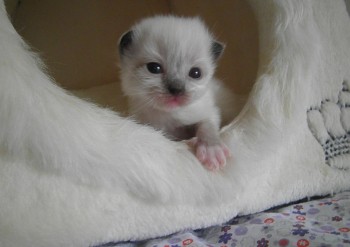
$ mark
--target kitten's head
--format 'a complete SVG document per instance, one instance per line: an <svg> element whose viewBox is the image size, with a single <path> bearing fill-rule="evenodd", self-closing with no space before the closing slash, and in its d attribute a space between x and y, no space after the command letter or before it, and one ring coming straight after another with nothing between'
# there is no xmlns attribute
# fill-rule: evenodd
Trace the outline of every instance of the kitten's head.
<svg viewBox="0 0 350 247"><path fill-rule="evenodd" d="M215 68L216 61L220 56L224 48L222 44L214 40L203 23L199 18L183 18L171 16L160 16L146 19L136 25L128 32L121 37L119 45L120 58L121 62L122 86L123 90L126 95L132 98L137 98L153 107L168 111L193 102L205 94L208 89L208 84L212 79Z"/></svg>

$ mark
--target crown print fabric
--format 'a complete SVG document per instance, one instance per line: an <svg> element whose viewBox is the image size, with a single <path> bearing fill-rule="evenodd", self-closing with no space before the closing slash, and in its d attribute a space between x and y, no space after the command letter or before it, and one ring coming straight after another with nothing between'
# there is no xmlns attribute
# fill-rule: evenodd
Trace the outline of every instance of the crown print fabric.
<svg viewBox="0 0 350 247"><path fill-rule="evenodd" d="M310 129L324 150L325 162L332 167L347 170L350 168L350 101L349 85L347 81L344 81L342 90L339 93L338 101L334 102L328 99L323 100L320 107L311 107L307 115Z"/></svg>

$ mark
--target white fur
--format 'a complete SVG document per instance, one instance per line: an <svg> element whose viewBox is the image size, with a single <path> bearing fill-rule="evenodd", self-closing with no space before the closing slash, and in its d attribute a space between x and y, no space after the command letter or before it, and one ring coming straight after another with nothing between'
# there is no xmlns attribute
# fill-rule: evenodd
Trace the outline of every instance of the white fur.
<svg viewBox="0 0 350 247"><path fill-rule="evenodd" d="M31 54L8 20L3 3L0 6L0 225L0 247L87 246L102 242L149 238L164 235L188 228L197 228L221 223L238 214L246 214L305 197L350 188L350 172L333 168L325 164L323 150L307 125L307 110L312 106L320 106L323 99L328 98L336 102L344 79L350 79L350 31L349 20L343 1L297 1L293 0L277 1L251 0L259 24L261 61L259 77L250 99L236 122L225 128L222 134L234 157L222 172L214 173L206 172L184 144L170 141L151 128L137 124L110 111L96 107L69 94L53 84L43 71L37 56Z"/></svg>

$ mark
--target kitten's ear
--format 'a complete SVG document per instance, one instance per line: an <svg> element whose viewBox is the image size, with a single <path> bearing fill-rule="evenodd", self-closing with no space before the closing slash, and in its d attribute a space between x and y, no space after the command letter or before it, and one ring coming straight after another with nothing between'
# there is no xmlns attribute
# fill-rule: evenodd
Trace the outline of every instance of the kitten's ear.
<svg viewBox="0 0 350 247"><path fill-rule="evenodd" d="M120 39L119 46L119 52L121 56L125 55L126 52L130 49L133 39L133 31L129 31L125 33L124 33Z"/></svg>
<svg viewBox="0 0 350 247"><path fill-rule="evenodd" d="M222 54L225 47L226 46L222 43L215 41L213 41L211 48L211 50L214 60L215 61L220 58L220 57Z"/></svg>

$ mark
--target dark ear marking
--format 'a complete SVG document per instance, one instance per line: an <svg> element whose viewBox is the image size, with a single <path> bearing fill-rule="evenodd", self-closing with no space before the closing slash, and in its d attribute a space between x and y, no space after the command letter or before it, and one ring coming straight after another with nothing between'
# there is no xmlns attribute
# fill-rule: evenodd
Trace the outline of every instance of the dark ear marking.
<svg viewBox="0 0 350 247"><path fill-rule="evenodd" d="M120 55L124 55L127 49L131 47L133 36L133 31L129 31L125 33L124 33L120 40L119 45L119 51Z"/></svg>
<svg viewBox="0 0 350 247"><path fill-rule="evenodd" d="M211 51L215 62L219 57L220 57L223 52L224 48L225 48L224 44L221 43L216 41L213 41L211 48Z"/></svg>

